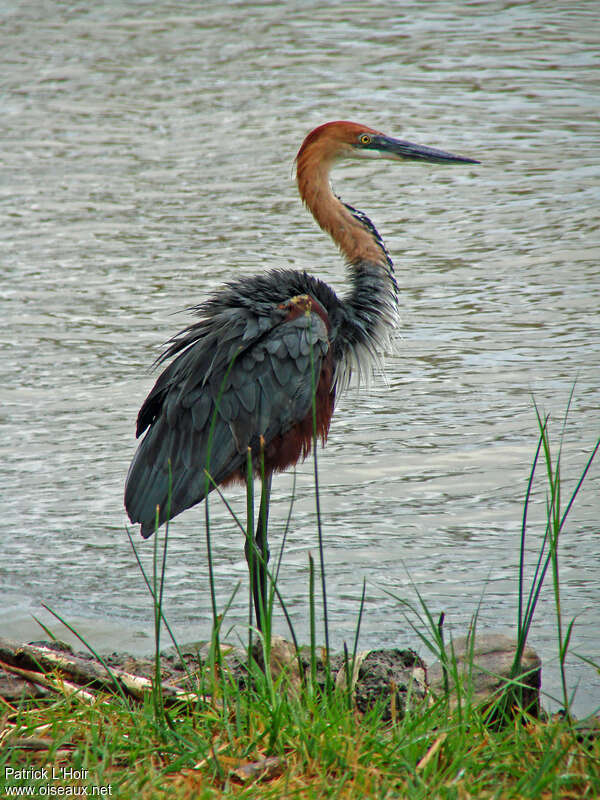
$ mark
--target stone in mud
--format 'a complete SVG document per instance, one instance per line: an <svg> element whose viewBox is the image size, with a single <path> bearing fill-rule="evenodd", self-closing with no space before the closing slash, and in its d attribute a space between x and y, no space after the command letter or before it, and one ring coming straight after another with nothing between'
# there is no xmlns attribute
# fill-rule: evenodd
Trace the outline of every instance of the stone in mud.
<svg viewBox="0 0 600 800"><path fill-rule="evenodd" d="M400 717L404 714L409 697L416 701L424 700L426 693L426 668L424 663L412 649L378 649L358 654L355 665L352 680L356 705L359 711L364 712L384 700L383 720L390 720L396 712ZM336 685L343 686L347 683L346 668L342 666L336 679Z"/></svg>
<svg viewBox="0 0 600 800"><path fill-rule="evenodd" d="M456 686L453 686L453 661L456 660L456 671L462 680L463 691L470 693L470 701L476 705L489 706L499 698L509 679L516 651L517 643L511 637L497 633L476 634L474 640L468 636L458 638L450 643L445 650L449 661L448 676L448 686L453 707L457 702ZM518 679L521 693L520 704L531 714L538 716L540 712L541 660L532 648L526 647L522 655ZM444 670L439 660L428 669L428 681L431 691L435 694L443 694L445 690Z"/></svg>

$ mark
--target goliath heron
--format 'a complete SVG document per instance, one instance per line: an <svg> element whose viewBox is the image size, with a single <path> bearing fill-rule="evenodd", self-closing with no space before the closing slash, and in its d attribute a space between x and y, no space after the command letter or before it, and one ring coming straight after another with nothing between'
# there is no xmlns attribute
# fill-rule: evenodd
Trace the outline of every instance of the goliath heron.
<svg viewBox="0 0 600 800"><path fill-rule="evenodd" d="M446 164L479 162L390 137L366 126L343 120L321 125L307 135L296 157L298 190L303 201L321 228L336 242L347 264L350 290L340 299L326 283L302 270L279 269L230 282L221 291L194 308L200 319L174 337L158 362L172 359L156 382L138 413L136 436L146 432L133 459L126 479L125 504L131 523L141 523L141 535L148 538L160 524L203 500L214 486L245 480L249 451L254 469L263 481L255 544L247 540L245 552L252 578L253 597L258 627L263 627L267 577L267 516L272 473L286 469L308 454L314 434L313 396L317 434L325 443L337 394L346 386L353 372L362 373L383 349L397 318L397 288L392 262L378 231L366 215L340 200L332 191L328 180L331 167L340 159L369 156Z"/></svg>

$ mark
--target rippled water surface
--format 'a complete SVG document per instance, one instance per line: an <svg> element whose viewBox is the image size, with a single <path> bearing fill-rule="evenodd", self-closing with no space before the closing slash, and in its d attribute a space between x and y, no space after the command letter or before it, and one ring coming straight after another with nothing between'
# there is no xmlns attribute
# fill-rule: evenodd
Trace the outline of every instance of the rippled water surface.
<svg viewBox="0 0 600 800"><path fill-rule="evenodd" d="M149 368L162 343L190 318L176 314L231 278L279 265L310 269L341 290L346 277L339 256L301 207L292 178L293 156L308 129L330 119L353 119L395 135L480 159L482 166L449 168L383 163L352 164L335 172L335 190L374 219L395 261L401 292L402 320L394 352L368 388L342 396L319 467L333 645L353 638L363 578L368 582L361 646L418 645L391 593L416 601L412 580L435 613L445 611L448 631L462 634L481 600L479 623L485 629L514 628L521 510L538 432L533 400L551 416L551 437L558 448L565 408L576 384L563 442L563 493L567 500L600 432L600 286L598 262L598 27L596 3L267 3L0 2L2 161L0 428L2 510L0 635L40 636L31 614L52 620L39 604L46 602L104 649L149 649L152 625L149 598L126 537L121 488L134 450L134 418L154 378ZM563 618L577 617L571 650L598 661L600 632L600 467L596 463L573 510L561 544ZM210 621L203 506L181 515L171 527L167 591L167 614L182 641L207 637ZM307 555L317 547L311 463L296 470L296 500L279 582L300 637L307 640ZM248 595L241 535L218 499L211 501L217 586L221 606L239 581L243 582L228 617L242 635ZM559 693L553 596L549 585L541 600L530 641L544 657L544 687L553 696ZM600 704L600 679L573 654L568 671L580 711ZM527 561L531 573L545 520L545 495L541 478L530 510ZM275 480L271 535L276 552L288 512L293 479ZM246 505L241 489L226 492L239 514ZM141 557L150 566L152 544L139 542Z"/></svg>

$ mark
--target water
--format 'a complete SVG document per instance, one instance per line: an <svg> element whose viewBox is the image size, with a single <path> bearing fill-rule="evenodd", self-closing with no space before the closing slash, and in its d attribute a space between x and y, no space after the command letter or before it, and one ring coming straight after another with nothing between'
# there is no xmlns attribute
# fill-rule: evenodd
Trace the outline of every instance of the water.
<svg viewBox="0 0 600 800"><path fill-rule="evenodd" d="M390 592L415 602L414 583L434 612L445 611L448 633L462 634L481 600L480 629L514 629L519 534L525 488L536 444L535 401L552 419L551 435L557 447L572 386L576 383L563 446L563 490L567 499L600 432L597 107L598 27L595 3L549 3L304 4L51 3L0 3L2 146L2 320L0 369L2 506L0 635L40 638L32 614L64 633L40 603L46 603L77 626L100 649L149 650L152 633L150 601L125 534L122 485L134 448L134 417L154 378L149 369L161 343L189 320L172 314L201 299L232 275L250 275L270 265L308 268L342 290L345 276L339 256L302 210L291 176L293 156L308 129L329 119L354 119L392 134L480 159L483 166L446 168L372 163L344 167L333 176L338 193L373 217L395 260L401 289L402 324L395 350L369 388L340 398L327 449L318 454L333 646L353 638L363 577L368 587L361 646L420 646ZM562 608L565 621L577 616L571 651L598 660L600 470L596 463L570 518L561 547ZM166 611L182 642L208 636L210 620L203 507L183 514L171 528ZM317 551L311 463L297 470L296 504L279 582L301 639L307 640L307 559ZM241 632L248 604L241 536L216 498L211 504L219 603L242 581L228 618ZM541 599L530 641L544 658L544 690L559 695L553 598L549 585ZM600 678L573 654L568 676L581 714L600 704ZM275 482L271 537L277 551L292 490L291 476ZM540 479L531 512L527 560L531 573L545 519L543 483ZM153 546L133 535L148 568ZM243 514L243 492L229 489L228 499Z"/></svg>

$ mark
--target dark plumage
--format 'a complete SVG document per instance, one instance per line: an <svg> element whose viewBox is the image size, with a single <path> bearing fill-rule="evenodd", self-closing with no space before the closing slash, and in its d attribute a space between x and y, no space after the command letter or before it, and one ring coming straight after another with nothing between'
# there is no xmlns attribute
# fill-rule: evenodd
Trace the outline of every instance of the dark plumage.
<svg viewBox="0 0 600 800"><path fill-rule="evenodd" d="M301 272L279 270L229 284L222 292L196 308L200 321L179 333L159 360L173 359L160 376L138 413L136 435L147 432L131 465L126 482L125 504L132 521L140 522L142 535L149 536L155 530L156 509L159 505L159 525L167 519L170 467L172 480L170 518L202 500L206 494L205 466L216 484L244 478L248 446L251 450L259 473L260 435L265 439L265 467L274 472L290 466L268 448L270 443L297 428L311 413L311 341L316 381L327 364L332 377L331 318L340 323L339 302L327 285ZM326 303L332 312L294 314L294 307L289 307L290 298L311 296L322 310ZM327 418L318 426L321 437L326 438L335 395L335 383L328 384ZM213 423L212 443L208 462L209 433Z"/></svg>

